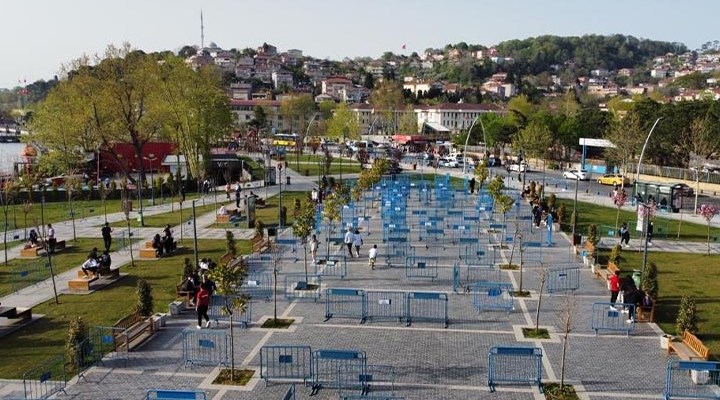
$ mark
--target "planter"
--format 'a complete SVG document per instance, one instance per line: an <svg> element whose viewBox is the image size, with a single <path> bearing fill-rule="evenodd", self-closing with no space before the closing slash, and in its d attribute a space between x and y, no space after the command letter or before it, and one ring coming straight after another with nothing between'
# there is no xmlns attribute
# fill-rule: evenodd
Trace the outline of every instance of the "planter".
<svg viewBox="0 0 720 400"><path fill-rule="evenodd" d="M181 301L174 301L169 304L169 311L172 316L179 315L184 311L185 307L185 302Z"/></svg>
<svg viewBox="0 0 720 400"><path fill-rule="evenodd" d="M166 326L166 322L167 314L161 313L156 313L151 317L152 319L153 331L159 331L161 328Z"/></svg>
<svg viewBox="0 0 720 400"><path fill-rule="evenodd" d="M709 371L705 370L691 370L691 377L692 381L696 384L701 385L707 384L707 383L709 379Z"/></svg>
<svg viewBox="0 0 720 400"><path fill-rule="evenodd" d="M673 336L671 335L666 335L668 334L660 336L660 348L664 350L667 350L669 346L669 343L673 340Z"/></svg>

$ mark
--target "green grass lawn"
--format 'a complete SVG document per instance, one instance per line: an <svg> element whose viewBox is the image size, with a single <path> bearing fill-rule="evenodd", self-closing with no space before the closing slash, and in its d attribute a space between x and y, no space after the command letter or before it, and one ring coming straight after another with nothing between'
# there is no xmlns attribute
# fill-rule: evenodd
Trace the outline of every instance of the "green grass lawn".
<svg viewBox="0 0 720 400"><path fill-rule="evenodd" d="M243 160L246 165L249 166L249 170L251 174L253 180L263 180L265 175L265 170L262 164L251 158L246 156L243 156L238 159Z"/></svg>
<svg viewBox="0 0 720 400"><path fill-rule="evenodd" d="M341 165L338 159L334 159L330 167L329 175L336 175L341 173L359 173L361 169L359 162L355 161L343 160ZM299 171L296 167L295 163L288 159L288 167L293 170L305 176L307 170L307 176L316 176L320 173L321 175L324 166L316 163L299 164Z"/></svg>
<svg viewBox="0 0 720 400"><path fill-rule="evenodd" d="M648 252L648 263L654 262L658 268L659 301L656 308L655 317L658 324L665 332L674 334L676 318L681 296L690 295L694 297L697 305L698 325L699 330L698 337L710 348L711 356L717 359L720 354L720 256L699 254L682 253ZM642 252L632 251L622 251L620 269L641 269L642 263ZM610 254L608 250L601 250L601 256Z"/></svg>
<svg viewBox="0 0 720 400"><path fill-rule="evenodd" d="M680 232L679 239L685 241L707 242L707 225L688 222L663 218L661 213L656 213L654 220L654 237L658 239L678 239L678 228ZM596 224L601 235L606 237L608 229L614 230L617 212L616 208L605 207L585 202L577 202L579 215L578 230L581 234L586 235L588 225ZM634 228L637 220L637 215L634 211L620 210L619 224L627 222L632 236L636 238L637 234ZM565 218L568 223L563 223L562 227L565 232L572 232L572 227L569 223L574 205L572 200L558 198L556 205L565 204ZM720 228L711 228L710 232L711 240L715 240L720 234Z"/></svg>
<svg viewBox="0 0 720 400"><path fill-rule="evenodd" d="M60 304L49 301L33 308L33 313L46 315L42 319L0 340L0 352L13 362L0 364L0 378L19 379L25 371L44 360L63 353L69 319L80 315L86 322L88 326L111 325L133 311L136 300L136 286L138 278L144 278L152 285L155 311L160 312L167 312L167 305L176 299L175 286L181 279L183 261L185 254L152 261L136 261L136 268L123 268L122 272L130 274L112 285L88 295L60 295ZM225 240L204 240L200 239L199 244L201 258L210 257L216 260L225 252ZM241 254L248 254L250 246L249 242L238 240L237 245ZM193 245L188 241L184 246Z"/></svg>
<svg viewBox="0 0 720 400"><path fill-rule="evenodd" d="M175 207L175 211L168 212L159 214L146 216L144 222L146 227L163 227L169 224L172 226L178 225L182 222L188 221L192 216L191 202L186 201L183 205L182 212L179 207ZM196 204L195 209L196 217L211 212L216 212L214 200L206 200L204 207L201 202ZM225 198L224 194L218 196L217 208L224 204L231 204ZM118 221L110 224L113 227L125 228L128 224L124 221ZM131 227L140 227L140 224L135 217L131 221Z"/></svg>

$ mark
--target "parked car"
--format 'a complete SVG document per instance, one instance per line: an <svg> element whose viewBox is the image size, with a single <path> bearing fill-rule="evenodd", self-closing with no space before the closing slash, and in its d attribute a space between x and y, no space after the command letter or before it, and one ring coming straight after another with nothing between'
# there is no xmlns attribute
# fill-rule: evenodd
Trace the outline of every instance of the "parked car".
<svg viewBox="0 0 720 400"><path fill-rule="evenodd" d="M681 193L682 196L689 197L694 196L694 189L686 184L682 183L677 183L672 186L673 190L677 192Z"/></svg>
<svg viewBox="0 0 720 400"><path fill-rule="evenodd" d="M489 157L487 160L487 166L490 167L497 167L502 166L502 162L501 159L493 157Z"/></svg>
<svg viewBox="0 0 720 400"><path fill-rule="evenodd" d="M584 170L571 169L573 170L568 170L563 172L563 178L568 179L578 180L582 181L586 181L590 179L590 175L588 171Z"/></svg>
<svg viewBox="0 0 720 400"><path fill-rule="evenodd" d="M440 159L440 165L445 167L454 168L458 168L459 166L458 160L455 158L442 158L444 159Z"/></svg>
<svg viewBox="0 0 720 400"><path fill-rule="evenodd" d="M630 182L629 178L618 174L605 174L597 179L597 183L605 185L629 186Z"/></svg>
<svg viewBox="0 0 720 400"><path fill-rule="evenodd" d="M524 162L519 163L521 164L514 163L506 166L508 171L511 172L524 172L528 171L528 168L526 163Z"/></svg>

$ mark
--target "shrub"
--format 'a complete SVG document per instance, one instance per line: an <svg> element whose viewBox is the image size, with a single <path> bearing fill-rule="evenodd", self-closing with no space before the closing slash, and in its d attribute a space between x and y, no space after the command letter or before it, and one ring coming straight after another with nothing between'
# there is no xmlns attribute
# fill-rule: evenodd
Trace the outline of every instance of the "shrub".
<svg viewBox="0 0 720 400"><path fill-rule="evenodd" d="M139 279L137 283L137 299L136 310L140 315L145 316L150 316L153 312L153 305L152 288L150 284L144 279Z"/></svg>
<svg viewBox="0 0 720 400"><path fill-rule="evenodd" d="M696 306L694 299L690 296L683 296L681 299L680 305L676 322L676 335L682 335L685 329L694 334L698 331L697 325Z"/></svg>
<svg viewBox="0 0 720 400"><path fill-rule="evenodd" d="M598 236L597 226L594 224L590 224L587 229L587 241L591 243L593 246L597 246L600 240Z"/></svg>
<svg viewBox="0 0 720 400"><path fill-rule="evenodd" d="M265 237L264 236L264 233L265 225L262 221L258 220L257 222L256 220L255 230L256 234L261 238Z"/></svg>
<svg viewBox="0 0 720 400"><path fill-rule="evenodd" d="M68 332L65 345L65 354L67 363L72 369L76 368L81 361L84 353L82 348L83 342L89 336L87 335L88 329L81 317L72 318L69 323Z"/></svg>
<svg viewBox="0 0 720 400"><path fill-rule="evenodd" d="M550 194L547 198L546 203L547 201L547 206L551 209L555 207L556 205L556 195L554 194Z"/></svg>
<svg viewBox="0 0 720 400"><path fill-rule="evenodd" d="M642 274L643 277L642 282L642 290L647 294L653 299L657 299L659 289L657 277L658 271L657 267L655 263L650 263L645 269Z"/></svg>
<svg viewBox="0 0 720 400"><path fill-rule="evenodd" d="M184 260L183 269L183 274L181 278L181 282L183 282L188 276L192 276L194 272L195 268L194 267L190 261L190 259L186 257Z"/></svg>
<svg viewBox="0 0 720 400"><path fill-rule="evenodd" d="M608 261L611 262L617 266L619 266L620 260L620 254L622 250L622 246L620 244L616 244L616 245L612 247L610 256L609 257Z"/></svg>
<svg viewBox="0 0 720 400"><path fill-rule="evenodd" d="M563 223L565 220L566 209L564 204L562 204L557 208L558 222L559 223Z"/></svg>

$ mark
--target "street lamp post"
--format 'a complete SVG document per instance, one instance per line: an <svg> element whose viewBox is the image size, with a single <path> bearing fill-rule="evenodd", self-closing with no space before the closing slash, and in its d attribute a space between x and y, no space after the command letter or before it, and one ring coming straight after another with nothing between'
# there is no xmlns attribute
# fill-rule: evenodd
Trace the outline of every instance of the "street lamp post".
<svg viewBox="0 0 720 400"><path fill-rule="evenodd" d="M651 136L654 130L662 118L657 118L657 119L651 128L647 136L641 151L640 157L638 162L636 176L635 181L638 182L639 180L640 170L645 150Z"/></svg>
<svg viewBox="0 0 720 400"><path fill-rule="evenodd" d="M311 126L313 121L321 114L319 113L315 113L311 118L308 123L305 136L304 135L303 142L304 142L306 141L309 134L309 130ZM296 160L296 170L300 173L299 164L300 143L297 143ZM304 147L304 143L303 143L303 147Z"/></svg>
<svg viewBox="0 0 720 400"><path fill-rule="evenodd" d="M154 182L153 173L152 162L156 159L154 154L149 152L148 157L143 157L144 159L149 161L150 171L150 177L151 199L151 205L155 205L154 188Z"/></svg>
<svg viewBox="0 0 720 400"><path fill-rule="evenodd" d="M579 181L577 178L575 181L575 189L573 207L573 212L572 235L572 240L573 246L576 245L576 241L577 221L578 218L577 213L577 201L578 193Z"/></svg>
<svg viewBox="0 0 720 400"><path fill-rule="evenodd" d="M278 224L279 228L283 229L282 212L282 170L283 168L281 163L278 163L279 186L279 205L278 220Z"/></svg>
<svg viewBox="0 0 720 400"><path fill-rule="evenodd" d="M466 158L468 142L472 131L476 122L479 120L480 116L479 114L473 121L467 133L467 134L464 146L463 155ZM467 164L465 160L463 160L463 176L467 175L466 169L467 171ZM484 136L484 128L481 121L481 127L483 127L483 138Z"/></svg>

